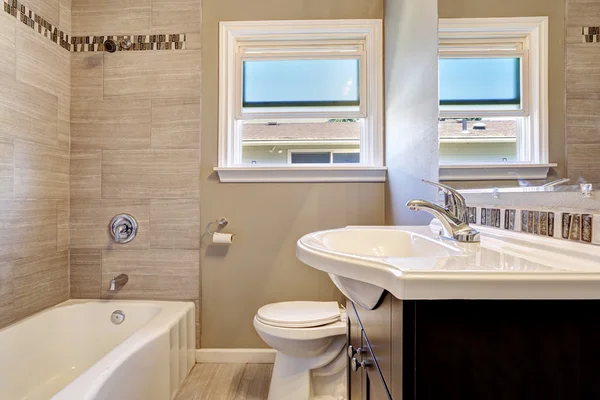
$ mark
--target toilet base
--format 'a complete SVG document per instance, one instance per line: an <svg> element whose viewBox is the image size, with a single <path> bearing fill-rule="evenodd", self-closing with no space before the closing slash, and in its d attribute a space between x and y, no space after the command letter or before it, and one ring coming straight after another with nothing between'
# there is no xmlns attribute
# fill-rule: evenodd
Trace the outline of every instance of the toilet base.
<svg viewBox="0 0 600 400"><path fill-rule="evenodd" d="M284 354L279 351L277 352L269 391L268 400L312 400L328 398L340 400L345 399L345 394L341 397L336 393L331 393L333 397L325 396L319 388L313 387L313 379L311 376L311 371L324 367L333 362L339 361L338 357L345 357L344 349L346 342L346 336L339 336L334 338L328 348L322 355L312 358L295 357ZM345 387L346 381L346 374L337 371L335 375L340 382L328 382L327 387L335 387L337 392L341 386ZM322 380L322 376L317 377ZM318 396L314 395L318 392Z"/></svg>

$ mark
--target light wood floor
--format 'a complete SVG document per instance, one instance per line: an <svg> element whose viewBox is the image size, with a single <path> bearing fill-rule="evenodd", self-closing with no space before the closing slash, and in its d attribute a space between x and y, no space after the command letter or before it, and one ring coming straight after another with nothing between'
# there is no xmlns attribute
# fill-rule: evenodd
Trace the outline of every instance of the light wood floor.
<svg viewBox="0 0 600 400"><path fill-rule="evenodd" d="M273 366L272 364L196 364L184 382L175 400L266 400L270 383Z"/></svg>

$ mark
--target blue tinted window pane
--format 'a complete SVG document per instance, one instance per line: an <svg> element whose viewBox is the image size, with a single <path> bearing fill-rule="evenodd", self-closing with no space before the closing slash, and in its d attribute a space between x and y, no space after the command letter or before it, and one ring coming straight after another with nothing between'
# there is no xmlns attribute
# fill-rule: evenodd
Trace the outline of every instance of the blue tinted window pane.
<svg viewBox="0 0 600 400"><path fill-rule="evenodd" d="M348 60L306 60L244 61L243 100L243 107L310 106L354 106L359 105L359 61L355 59Z"/></svg>
<svg viewBox="0 0 600 400"><path fill-rule="evenodd" d="M330 152L326 152L304 153L301 152L297 153L292 153L291 162L294 164L298 164L303 163L301 164L312 163L330 163Z"/></svg>
<svg viewBox="0 0 600 400"><path fill-rule="evenodd" d="M464 58L459 59L441 58L439 62L440 105L453 105L520 104L520 58L494 58L490 59Z"/></svg>
<svg viewBox="0 0 600 400"><path fill-rule="evenodd" d="M359 163L360 161L360 153L333 153L333 163Z"/></svg>

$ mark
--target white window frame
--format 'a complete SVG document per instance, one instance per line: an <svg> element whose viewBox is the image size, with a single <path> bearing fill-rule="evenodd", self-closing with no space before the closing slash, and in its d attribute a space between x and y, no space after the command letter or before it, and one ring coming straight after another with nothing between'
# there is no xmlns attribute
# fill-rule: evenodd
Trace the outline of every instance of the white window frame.
<svg viewBox="0 0 600 400"><path fill-rule="evenodd" d="M360 153L360 150L354 149L341 149L323 148L319 149L315 148L316 149L288 149L288 154L287 156L288 164L292 164L292 154L297 153L326 153L326 152L330 153L330 161L328 164L332 165L336 163L333 162L333 153ZM345 164L348 165L356 165L354 164ZM338 165L344 165L339 163Z"/></svg>
<svg viewBox="0 0 600 400"><path fill-rule="evenodd" d="M439 37L441 43L453 41L468 43L470 41L489 41L490 45L501 41L522 43L522 51L492 51L491 56L518 54L522 56L522 94L522 108L521 112L479 111L472 117L513 116L522 116L525 122L517 134L517 163L440 163L440 180L508 179L545 179L550 168L558 166L549 162L548 109L548 17L512 17L510 18L464 18L439 20ZM463 111L446 111L440 111L441 118L471 117ZM452 56L452 52L445 52L441 57ZM470 52L478 57L483 54ZM465 52L456 52L463 56Z"/></svg>
<svg viewBox="0 0 600 400"><path fill-rule="evenodd" d="M386 174L383 156L383 37L381 20L308 20L304 21L264 21L220 22L219 62L219 150L217 171L222 182L384 182ZM286 117L303 118L313 118L318 117L341 118L353 115L362 117L360 145L361 164L331 166L320 164L313 166L299 164L263 165L243 165L240 117L264 119L268 115L272 117L270 110L244 110L241 105L242 83L241 61L255 57L249 49L270 46L280 49L283 45L303 50L286 52L286 58L304 58L320 45L329 47L345 45L357 47L360 53L361 107L357 110L342 110L334 114L329 110L297 110ZM286 118L285 114L280 113L279 118Z"/></svg>

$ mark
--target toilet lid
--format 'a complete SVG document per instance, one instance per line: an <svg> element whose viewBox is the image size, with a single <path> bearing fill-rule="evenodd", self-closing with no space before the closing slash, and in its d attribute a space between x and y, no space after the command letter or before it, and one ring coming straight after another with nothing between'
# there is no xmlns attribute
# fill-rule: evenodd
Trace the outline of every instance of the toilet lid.
<svg viewBox="0 0 600 400"><path fill-rule="evenodd" d="M321 326L340 321L340 310L337 302L280 302L266 305L260 308L257 313L257 319L261 322L265 324L278 327L293 328L305 328Z"/></svg>

